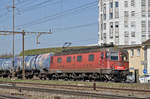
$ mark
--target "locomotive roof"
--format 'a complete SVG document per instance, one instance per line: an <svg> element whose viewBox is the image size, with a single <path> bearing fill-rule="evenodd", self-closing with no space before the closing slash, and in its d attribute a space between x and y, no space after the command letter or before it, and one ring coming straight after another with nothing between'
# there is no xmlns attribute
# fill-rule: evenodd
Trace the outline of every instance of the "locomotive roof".
<svg viewBox="0 0 150 99"><path fill-rule="evenodd" d="M84 48L76 49L65 49L61 52L59 53L55 53L55 56L67 55L74 54L84 53L95 52L107 50L112 51L120 51L121 49L114 47L105 47L97 46L93 46L91 47Z"/></svg>

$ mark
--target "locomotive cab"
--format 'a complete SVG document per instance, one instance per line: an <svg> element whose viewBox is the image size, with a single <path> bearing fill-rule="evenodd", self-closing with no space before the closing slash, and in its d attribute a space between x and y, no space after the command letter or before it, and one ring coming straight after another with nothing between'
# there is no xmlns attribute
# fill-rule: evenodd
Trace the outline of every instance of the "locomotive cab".
<svg viewBox="0 0 150 99"><path fill-rule="evenodd" d="M124 51L118 50L120 51L113 51L115 50L106 52L107 63L107 67L108 65L110 67L112 72L111 71L112 77L110 78L114 81L125 81L126 80L126 76L129 72L128 71L129 66L128 59L128 54Z"/></svg>
<svg viewBox="0 0 150 99"><path fill-rule="evenodd" d="M111 69L112 68L114 70L124 70L128 69L128 58L126 53L125 52L115 51L109 51L111 52L106 52L107 64L108 66L109 64Z"/></svg>

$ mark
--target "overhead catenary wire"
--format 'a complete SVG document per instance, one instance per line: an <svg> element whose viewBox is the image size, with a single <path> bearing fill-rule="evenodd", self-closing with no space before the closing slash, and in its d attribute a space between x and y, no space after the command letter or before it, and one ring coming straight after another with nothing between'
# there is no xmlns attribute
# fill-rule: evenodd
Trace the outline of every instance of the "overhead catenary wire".
<svg viewBox="0 0 150 99"><path fill-rule="evenodd" d="M18 0L18 2L14 4L17 6L24 6L29 4L33 4L30 2L33 2L33 0Z"/></svg>
<svg viewBox="0 0 150 99"><path fill-rule="evenodd" d="M52 2L47 4L43 4L36 7L31 6L33 7L31 8L25 8L20 11L27 12L28 12L39 9L40 8L44 8L48 6L57 4L61 1L57 0L59 1Z"/></svg>
<svg viewBox="0 0 150 99"><path fill-rule="evenodd" d="M8 12L12 12L11 8L10 10L11 7L9 6L7 7L3 7L5 8L0 9L0 11L2 11L4 12L0 14L0 18L4 17L5 15L5 17L10 13ZM33 0L24 0L22 1L21 1L17 3L14 4L17 6L23 6L31 4L32 4ZM18 9L20 9L19 7ZM23 5L23 4L24 4L25 5ZM16 10L17 10L17 9L16 8ZM7 12L7 10L8 10L8 11Z"/></svg>
<svg viewBox="0 0 150 99"><path fill-rule="evenodd" d="M22 10L29 11L27 10L32 10L38 7L43 6L43 5L53 1L55 0L45 0L47 1L43 1L38 3L25 8Z"/></svg>
<svg viewBox="0 0 150 99"><path fill-rule="evenodd" d="M4 11L6 12L1 13L0 16L1 17L5 16L6 15L13 10L10 9L12 7L10 6L6 7L4 7L0 9L1 12ZM33 0L24 0L22 1L21 1L17 3L15 3L16 7L18 5L21 5L23 3L28 2ZM9 1L8 4L10 3ZM8 10L9 8L9 11L6 10Z"/></svg>
<svg viewBox="0 0 150 99"><path fill-rule="evenodd" d="M78 7L66 10L61 13L57 13L53 15L47 16L36 20L32 21L31 22L16 26L17 27L21 27L22 26L26 27L30 26L44 23L49 21L52 20L56 19L63 16L68 15L68 14L76 12L82 9L84 9L95 6L97 5L97 1L93 2L91 2L80 6Z"/></svg>
<svg viewBox="0 0 150 99"><path fill-rule="evenodd" d="M68 30L77 29L91 26L98 25L98 22L91 22L93 23L83 24L82 24L74 26L67 27L61 28L54 28L53 32L67 31Z"/></svg>

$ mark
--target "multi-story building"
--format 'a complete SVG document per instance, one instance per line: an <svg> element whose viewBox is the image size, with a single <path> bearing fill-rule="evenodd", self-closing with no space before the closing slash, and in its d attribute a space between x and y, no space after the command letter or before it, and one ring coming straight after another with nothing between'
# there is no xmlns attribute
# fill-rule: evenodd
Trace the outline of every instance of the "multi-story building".
<svg viewBox="0 0 150 99"><path fill-rule="evenodd" d="M107 44L112 43L116 45L129 45L140 44L150 38L150 0L99 0L99 39L98 44L100 45L105 43Z"/></svg>

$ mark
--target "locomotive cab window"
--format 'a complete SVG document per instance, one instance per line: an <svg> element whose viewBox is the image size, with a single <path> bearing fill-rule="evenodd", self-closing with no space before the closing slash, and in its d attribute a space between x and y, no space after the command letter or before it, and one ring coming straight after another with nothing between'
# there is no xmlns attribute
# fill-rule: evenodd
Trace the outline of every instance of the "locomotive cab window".
<svg viewBox="0 0 150 99"><path fill-rule="evenodd" d="M101 53L101 59L105 58L104 57L104 53Z"/></svg>
<svg viewBox="0 0 150 99"><path fill-rule="evenodd" d="M60 57L58 57L57 60L58 63L61 63L62 62L62 58Z"/></svg>
<svg viewBox="0 0 150 99"><path fill-rule="evenodd" d="M94 61L94 55L92 54L88 56L88 61Z"/></svg>
<svg viewBox="0 0 150 99"><path fill-rule="evenodd" d="M77 56L77 61L80 62L82 61L82 56Z"/></svg>
<svg viewBox="0 0 150 99"><path fill-rule="evenodd" d="M117 62L118 58L118 52L111 52L111 53L110 57L112 61L113 59L115 61L116 60Z"/></svg>
<svg viewBox="0 0 150 99"><path fill-rule="evenodd" d="M67 57L67 61L68 63L71 62L71 57L69 57L71 56Z"/></svg>
<svg viewBox="0 0 150 99"><path fill-rule="evenodd" d="M110 55L109 54L111 53L107 52L106 53L106 57L108 60Z"/></svg>

